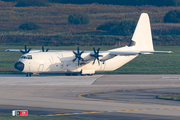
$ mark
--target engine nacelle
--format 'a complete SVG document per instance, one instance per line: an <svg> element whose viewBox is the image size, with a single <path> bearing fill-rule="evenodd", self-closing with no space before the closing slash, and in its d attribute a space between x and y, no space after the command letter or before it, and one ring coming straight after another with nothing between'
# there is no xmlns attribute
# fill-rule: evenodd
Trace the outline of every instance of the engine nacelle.
<svg viewBox="0 0 180 120"><path fill-rule="evenodd" d="M113 58L117 55L112 55L108 54L101 59L99 60L104 62L105 62L105 61Z"/></svg>

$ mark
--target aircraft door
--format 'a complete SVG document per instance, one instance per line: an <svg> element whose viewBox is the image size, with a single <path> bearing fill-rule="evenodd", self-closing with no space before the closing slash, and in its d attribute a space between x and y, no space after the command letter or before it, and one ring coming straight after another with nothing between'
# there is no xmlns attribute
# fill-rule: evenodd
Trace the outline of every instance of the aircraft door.
<svg viewBox="0 0 180 120"><path fill-rule="evenodd" d="M42 72L44 68L44 64L40 64L39 67L39 72Z"/></svg>
<svg viewBox="0 0 180 120"><path fill-rule="evenodd" d="M104 70L106 65L106 62L103 63L105 64L101 63L100 70Z"/></svg>

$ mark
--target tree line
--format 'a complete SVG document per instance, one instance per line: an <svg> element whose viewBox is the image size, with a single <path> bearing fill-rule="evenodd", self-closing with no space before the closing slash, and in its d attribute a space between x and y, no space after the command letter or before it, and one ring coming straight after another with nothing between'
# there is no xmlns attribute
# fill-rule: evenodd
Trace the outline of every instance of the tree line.
<svg viewBox="0 0 180 120"><path fill-rule="evenodd" d="M25 43L29 45L37 45L42 46L40 45L51 46L72 46L76 45L85 46L122 46L129 45L131 38L131 36L112 36L108 35L104 36L98 35L79 35L65 36L51 35L53 36L43 35L0 35L0 43L9 44L16 43L14 44L24 45ZM180 36L174 35L160 35L158 36L153 36L153 44L156 46L180 46Z"/></svg>
<svg viewBox="0 0 180 120"><path fill-rule="evenodd" d="M17 2L16 6L18 7L21 6L21 7L24 6L48 6L46 5L50 2L51 3L61 3L68 4L66 3L75 4L90 4L94 3L103 4L108 4L119 5L136 6L148 5L159 6L180 6L180 0L3 0L1 1L10 2Z"/></svg>

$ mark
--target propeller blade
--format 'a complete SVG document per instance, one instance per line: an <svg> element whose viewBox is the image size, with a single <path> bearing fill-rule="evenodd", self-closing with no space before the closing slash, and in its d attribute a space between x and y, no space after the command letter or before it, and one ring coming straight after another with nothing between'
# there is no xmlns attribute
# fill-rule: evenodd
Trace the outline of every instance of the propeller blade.
<svg viewBox="0 0 180 120"><path fill-rule="evenodd" d="M25 54L27 52L27 48L25 43Z"/></svg>
<svg viewBox="0 0 180 120"><path fill-rule="evenodd" d="M77 48L77 52L73 51L72 51L75 55L75 59L74 57L73 62L77 61L75 60L78 59L78 67L80 64L80 60L84 61L84 60L81 56L81 54L85 51L81 51L80 53L79 49L79 45Z"/></svg>
<svg viewBox="0 0 180 120"><path fill-rule="evenodd" d="M91 57L95 57L95 55L94 54L90 54Z"/></svg>
<svg viewBox="0 0 180 120"><path fill-rule="evenodd" d="M79 65L80 59L78 59L78 67Z"/></svg>
<svg viewBox="0 0 180 120"><path fill-rule="evenodd" d="M100 48L100 46L97 50L97 54L99 54Z"/></svg>
<svg viewBox="0 0 180 120"><path fill-rule="evenodd" d="M72 62L76 61L77 58L76 58L72 60L74 61Z"/></svg>
<svg viewBox="0 0 180 120"><path fill-rule="evenodd" d="M44 52L44 46L42 44L42 52Z"/></svg>
<svg viewBox="0 0 180 120"><path fill-rule="evenodd" d="M79 55L79 45L77 48L77 52Z"/></svg>
<svg viewBox="0 0 180 120"><path fill-rule="evenodd" d="M31 48L29 48L27 52L28 54L30 52Z"/></svg>
<svg viewBox="0 0 180 120"><path fill-rule="evenodd" d="M95 58L94 59L93 64L94 64L96 59L97 59L99 66L100 64L99 56L100 57L102 57L102 55L99 55L100 47L99 47L96 52L95 47L93 47L94 54L89 55Z"/></svg>
<svg viewBox="0 0 180 120"><path fill-rule="evenodd" d="M83 52L85 51L81 51L80 56Z"/></svg>
<svg viewBox="0 0 180 120"><path fill-rule="evenodd" d="M27 47L25 43L24 47L24 51L22 50L19 51L23 54L29 53L31 50L31 49L30 47L27 51Z"/></svg>
<svg viewBox="0 0 180 120"><path fill-rule="evenodd" d="M49 50L49 49L48 47L45 51L43 44L42 46L42 52L48 52Z"/></svg>
<svg viewBox="0 0 180 120"><path fill-rule="evenodd" d="M98 56L97 59L98 63L100 66L100 62Z"/></svg>
<svg viewBox="0 0 180 120"><path fill-rule="evenodd" d="M94 48L93 46L93 50L96 55L96 53L95 46Z"/></svg>
<svg viewBox="0 0 180 120"><path fill-rule="evenodd" d="M77 54L77 53L73 51L72 51L76 56Z"/></svg>
<svg viewBox="0 0 180 120"><path fill-rule="evenodd" d="M23 54L24 54L26 53L22 50L19 51Z"/></svg>
<svg viewBox="0 0 180 120"><path fill-rule="evenodd" d="M95 58L92 64L93 66L94 64L96 59Z"/></svg>
<svg viewBox="0 0 180 120"><path fill-rule="evenodd" d="M81 59L82 61L86 61L82 58Z"/></svg>

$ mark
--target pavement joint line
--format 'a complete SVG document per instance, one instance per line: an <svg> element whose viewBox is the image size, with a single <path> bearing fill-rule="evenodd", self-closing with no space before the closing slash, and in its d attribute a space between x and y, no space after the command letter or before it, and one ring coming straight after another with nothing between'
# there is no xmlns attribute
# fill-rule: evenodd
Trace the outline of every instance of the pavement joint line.
<svg viewBox="0 0 180 120"><path fill-rule="evenodd" d="M20 105L6 104L0 104L0 105L11 106L24 107L25 107L38 108L36 107L41 108L47 108L54 109L58 109L71 110L77 110L86 111L86 109L80 109L66 108L60 108L52 107L38 106L32 106L24 105ZM90 110L89 109L89 111L90 111Z"/></svg>
<svg viewBox="0 0 180 120"><path fill-rule="evenodd" d="M76 115L89 114L104 113L111 113L115 112L113 113L127 112L131 112L135 111L133 112L138 111L148 111L163 110L180 110L180 108L153 108L155 109L152 108L150 109L138 109L128 110L124 110L110 111L96 111L88 112L74 113L68 113L56 114L52 115L54 114L44 115L40 115L43 116L65 116Z"/></svg>
<svg viewBox="0 0 180 120"><path fill-rule="evenodd" d="M165 89L176 88L180 88L180 87L160 87L158 88L145 88L133 89L119 90L114 90L104 91L94 92L88 93L84 93L77 95L77 97L86 99L99 100L114 101L122 102L133 103L139 103L144 104L144 102L140 102L130 101L125 101L117 100L107 99L93 98L86 97L86 96L90 96L92 94L106 93L111 92L124 91L122 92L127 91L134 91L141 90L156 89ZM158 104L156 103L147 103L150 104ZM174 106L178 106L176 105L171 105ZM159 105L163 105L165 104L161 104Z"/></svg>

